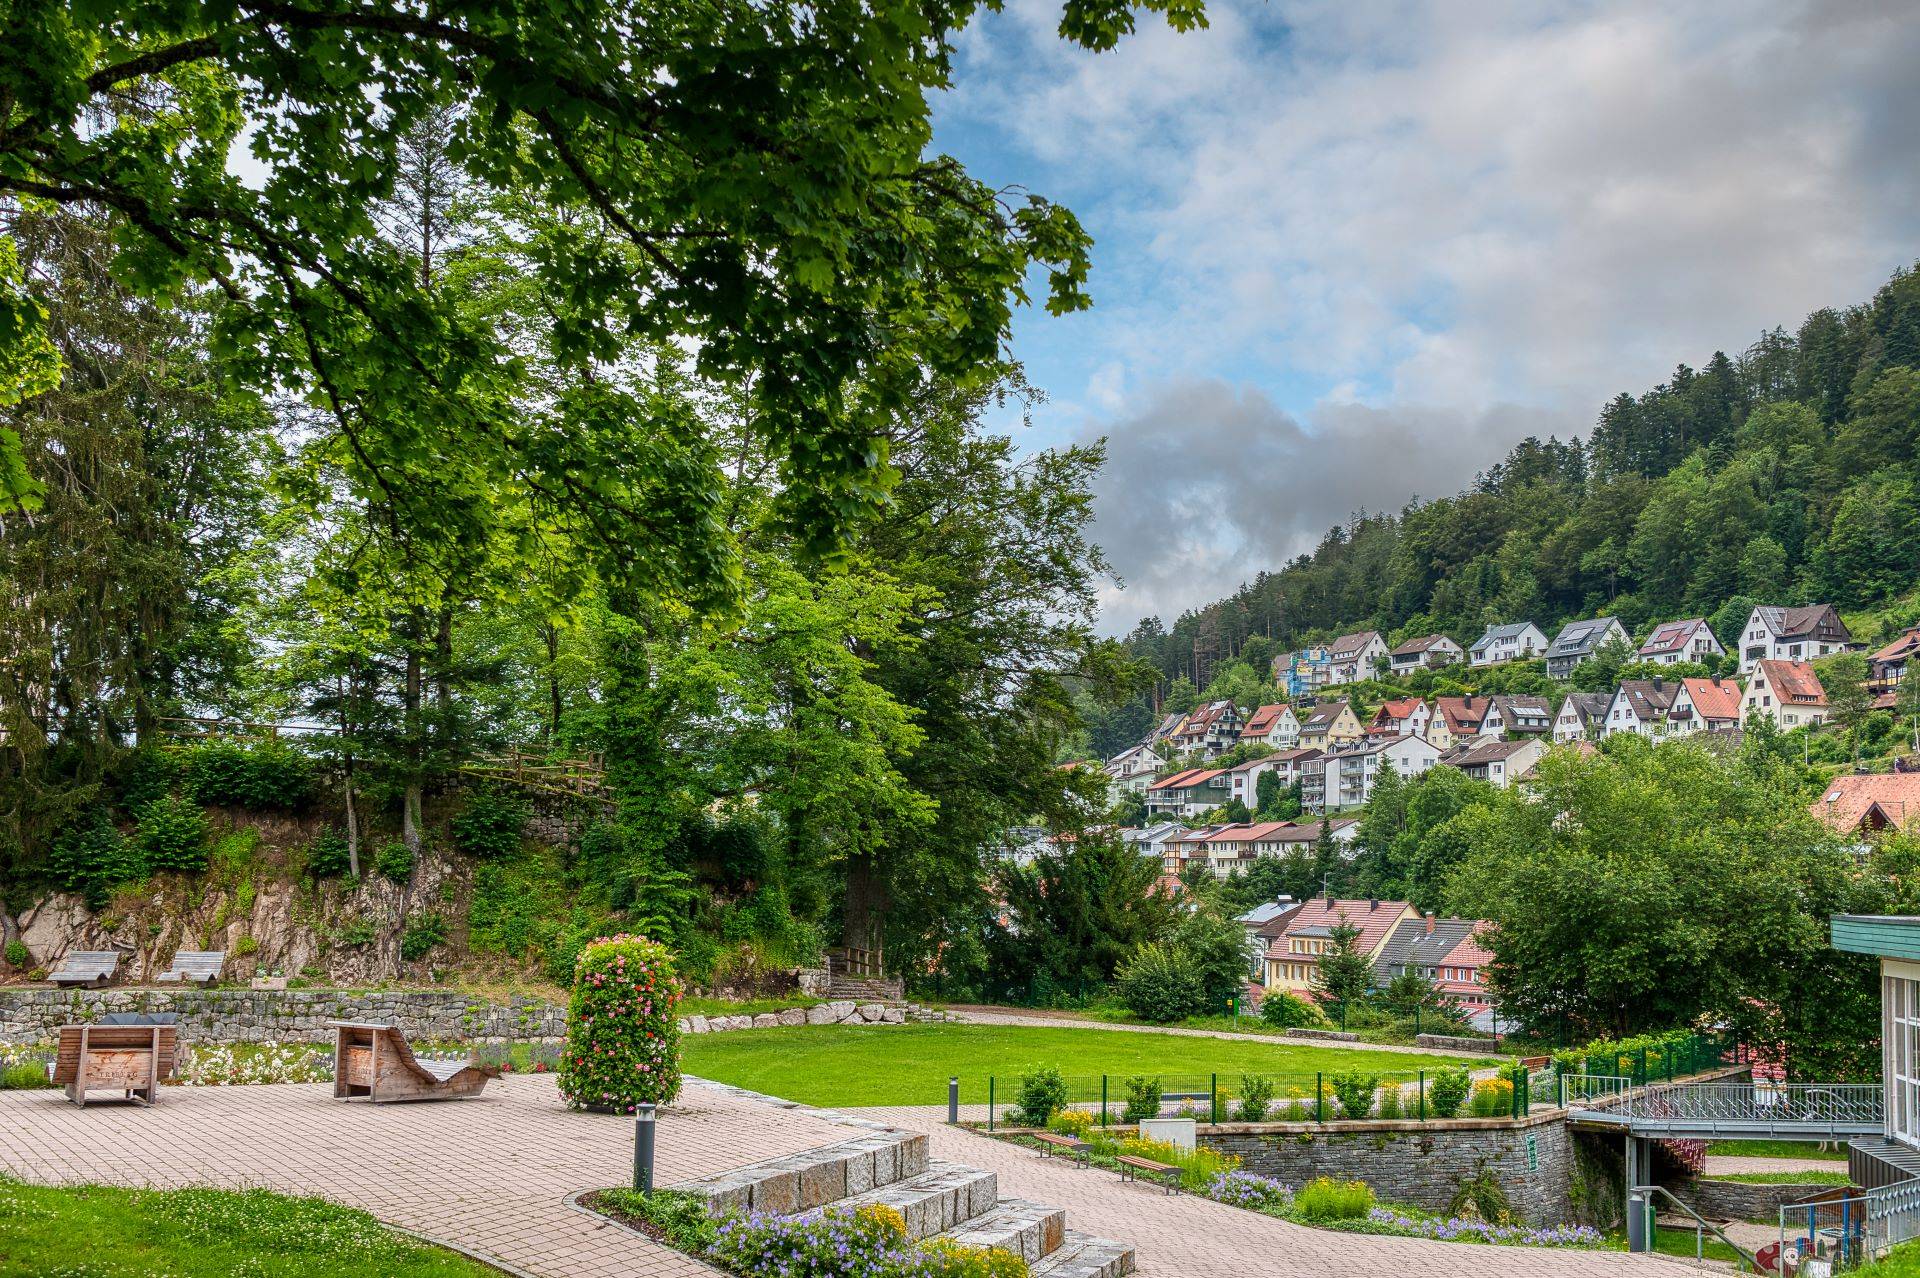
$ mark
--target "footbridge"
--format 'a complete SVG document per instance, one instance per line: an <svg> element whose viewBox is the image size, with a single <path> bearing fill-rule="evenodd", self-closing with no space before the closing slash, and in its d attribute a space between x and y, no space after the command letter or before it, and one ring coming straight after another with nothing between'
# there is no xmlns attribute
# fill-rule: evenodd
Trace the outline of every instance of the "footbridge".
<svg viewBox="0 0 1920 1278"><path fill-rule="evenodd" d="M1806 1140L1846 1139L1881 1135L1884 1125L1884 1089L1878 1084L1778 1083L1747 1077L1637 1085L1629 1078L1570 1074L1559 1081L1570 1124L1650 1139L1774 1138Z"/></svg>

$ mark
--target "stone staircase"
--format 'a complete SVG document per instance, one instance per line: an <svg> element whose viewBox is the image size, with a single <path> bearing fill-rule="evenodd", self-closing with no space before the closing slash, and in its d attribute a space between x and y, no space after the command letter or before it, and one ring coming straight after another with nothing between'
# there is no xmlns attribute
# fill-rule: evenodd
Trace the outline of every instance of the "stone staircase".
<svg viewBox="0 0 1920 1278"><path fill-rule="evenodd" d="M900 978L857 978L836 973L830 975L827 996L829 1000L838 1001L897 1003L904 1000L904 981Z"/></svg>
<svg viewBox="0 0 1920 1278"><path fill-rule="evenodd" d="M898 1210L912 1238L943 1236L973 1246L1002 1248L1024 1258L1034 1278L1119 1278L1134 1271L1134 1250L1125 1244L1067 1230L1065 1210L1018 1199L1000 1199L996 1173L931 1159L926 1135L882 1128L853 1139L672 1186L707 1198L711 1210L754 1211L784 1215L824 1207L852 1209L878 1203Z"/></svg>

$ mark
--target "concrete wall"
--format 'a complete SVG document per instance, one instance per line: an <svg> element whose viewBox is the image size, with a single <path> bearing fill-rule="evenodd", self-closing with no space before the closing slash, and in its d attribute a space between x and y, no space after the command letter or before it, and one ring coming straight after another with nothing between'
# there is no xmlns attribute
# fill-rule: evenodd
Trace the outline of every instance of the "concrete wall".
<svg viewBox="0 0 1920 1278"><path fill-rule="evenodd" d="M1572 1158L1571 1139L1565 1122L1558 1114L1515 1120L1380 1121L1330 1124L1227 1124L1200 1128L1200 1144L1239 1156L1245 1169L1277 1178L1294 1188L1319 1176L1366 1181L1381 1199L1439 1211L1447 1211L1462 1184L1490 1173L1505 1191L1514 1219L1537 1226L1575 1220L1569 1192Z"/></svg>

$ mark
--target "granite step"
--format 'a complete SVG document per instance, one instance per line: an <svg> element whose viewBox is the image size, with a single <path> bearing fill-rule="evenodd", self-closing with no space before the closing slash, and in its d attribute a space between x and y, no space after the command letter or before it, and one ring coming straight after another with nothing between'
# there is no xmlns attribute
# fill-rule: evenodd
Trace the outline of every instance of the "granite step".
<svg viewBox="0 0 1920 1278"><path fill-rule="evenodd" d="M962 1221L942 1235L955 1242L981 1248L999 1248L1016 1254L1031 1265L1058 1249L1066 1234L1064 1209L1020 1199L1002 1199L987 1213Z"/></svg>
<svg viewBox="0 0 1920 1278"><path fill-rule="evenodd" d="M675 1184L671 1188L699 1195L708 1201L709 1210L786 1214L820 1207L925 1175L929 1168L929 1141L924 1134L885 1130L827 1146L767 1160L728 1171Z"/></svg>
<svg viewBox="0 0 1920 1278"><path fill-rule="evenodd" d="M993 1172L935 1160L924 1174L849 1197L837 1206L849 1212L873 1204L889 1206L900 1213L910 1237L920 1239L940 1234L993 1210L998 1200L997 1177Z"/></svg>
<svg viewBox="0 0 1920 1278"><path fill-rule="evenodd" d="M1126 1244L1069 1230L1058 1248L1038 1262L1030 1264L1030 1278L1120 1278L1135 1271L1135 1255L1133 1248Z"/></svg>

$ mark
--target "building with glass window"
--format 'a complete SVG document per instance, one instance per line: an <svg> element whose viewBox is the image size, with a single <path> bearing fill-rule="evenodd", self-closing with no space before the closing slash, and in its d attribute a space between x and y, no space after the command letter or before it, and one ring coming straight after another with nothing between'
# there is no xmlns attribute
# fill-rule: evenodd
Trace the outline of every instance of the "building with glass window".
<svg viewBox="0 0 1920 1278"><path fill-rule="evenodd" d="M1879 958L1881 977L1882 1073L1884 1088L1884 1134L1849 1142L1849 1171L1853 1182L1871 1191L1920 1178L1920 917L1837 915L1831 918L1831 940L1835 949Z"/></svg>

